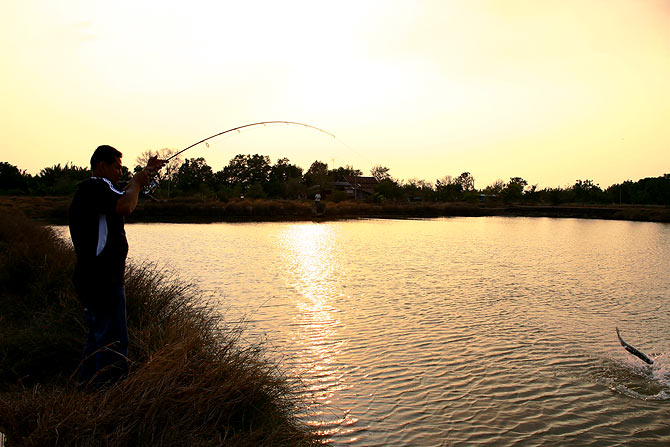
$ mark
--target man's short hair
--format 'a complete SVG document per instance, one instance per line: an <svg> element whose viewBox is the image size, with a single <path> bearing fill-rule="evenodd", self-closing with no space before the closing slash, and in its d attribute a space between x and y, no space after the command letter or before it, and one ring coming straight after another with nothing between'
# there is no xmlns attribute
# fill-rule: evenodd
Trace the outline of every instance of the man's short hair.
<svg viewBox="0 0 670 447"><path fill-rule="evenodd" d="M92 156L90 161L91 165L91 169L95 169L98 163L102 161L107 164L111 164L118 158L122 158L122 153L113 147L108 145L100 145L94 152Z"/></svg>

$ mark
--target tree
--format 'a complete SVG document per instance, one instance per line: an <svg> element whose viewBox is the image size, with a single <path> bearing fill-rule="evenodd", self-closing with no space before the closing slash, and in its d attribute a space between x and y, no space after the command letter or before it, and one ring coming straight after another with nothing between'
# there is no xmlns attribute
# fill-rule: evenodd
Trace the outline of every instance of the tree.
<svg viewBox="0 0 670 447"><path fill-rule="evenodd" d="M283 158L278 160L271 168L269 176L269 180L264 189L269 196L274 197L295 198L299 196L300 192L300 183L302 178L303 170L299 167L290 163L288 158Z"/></svg>
<svg viewBox="0 0 670 447"><path fill-rule="evenodd" d="M278 160L271 168L269 177L271 181L285 182L292 178L301 178L303 173L303 169L295 165L290 163L288 158L283 158Z"/></svg>
<svg viewBox="0 0 670 447"><path fill-rule="evenodd" d="M162 188L165 184L167 187L167 196L170 197L171 185L175 176L183 162L182 156L178 154L178 156L171 158L164 167L164 168L154 174L154 178ZM151 157L156 156L160 159L167 159L173 156L177 151L173 149L164 148L157 150L148 150L141 153L136 159L136 165L133 171L137 172L144 168Z"/></svg>
<svg viewBox="0 0 670 447"><path fill-rule="evenodd" d="M533 184L535 185L532 185L524 191L524 199L527 201L537 201L540 196L539 192L537 190L537 184Z"/></svg>
<svg viewBox="0 0 670 447"><path fill-rule="evenodd" d="M203 157L184 160L185 161L179 168L174 178L175 187L176 187L183 192L193 192L200 191L212 184L214 177L212 170L206 163Z"/></svg>
<svg viewBox="0 0 670 447"><path fill-rule="evenodd" d="M635 188L639 194L636 194L637 202L635 203L643 203L663 205L670 205L670 174L665 174L661 177L651 178L646 178L636 181Z"/></svg>
<svg viewBox="0 0 670 447"><path fill-rule="evenodd" d="M6 162L0 162L0 192L15 194L24 194L28 193L29 185L32 177L24 171L19 170L17 167Z"/></svg>
<svg viewBox="0 0 670 447"><path fill-rule="evenodd" d="M141 153L136 159L136 164L135 171L143 168L151 157L156 156L160 159L167 159L174 155L177 151L169 148L165 148L157 150L148 150ZM166 180L171 180L177 172L183 161L182 156L178 155L167 162L163 169L155 174L156 178L161 181Z"/></svg>
<svg viewBox="0 0 670 447"><path fill-rule="evenodd" d="M507 201L519 200L523 197L524 188L528 185L527 181L520 177L512 177L505 187L502 193L503 198Z"/></svg>
<svg viewBox="0 0 670 447"><path fill-rule="evenodd" d="M402 198L403 194L403 190L401 186L393 178L389 177L382 180L374 186L374 191L380 195L384 199L390 199L394 200Z"/></svg>
<svg viewBox="0 0 670 447"><path fill-rule="evenodd" d="M490 195L501 196L502 192L505 187L505 182L501 179L497 179L493 184L489 185L484 189L484 193Z"/></svg>
<svg viewBox="0 0 670 447"><path fill-rule="evenodd" d="M245 197L255 199L266 198L267 196L263 188L263 185L259 183L251 183L247 188L245 192Z"/></svg>
<svg viewBox="0 0 670 447"><path fill-rule="evenodd" d="M410 200L429 200L433 198L434 192L432 184L428 182L423 179L418 179L414 178L407 181L402 187L405 193Z"/></svg>
<svg viewBox="0 0 670 447"><path fill-rule="evenodd" d="M616 184L609 187L604 191L604 195L608 200L618 203L645 204L670 205L670 174L664 174L663 176L652 178L646 178L633 182L629 180L625 181L621 184Z"/></svg>
<svg viewBox="0 0 670 447"><path fill-rule="evenodd" d="M230 160L229 164L223 169L221 177L227 183L232 185L239 184L244 190L250 185L256 183L262 184L267 182L269 178L272 169L269 157L257 154L253 155L247 155L239 154Z"/></svg>
<svg viewBox="0 0 670 447"><path fill-rule="evenodd" d="M437 200L442 201L456 201L462 197L463 189L461 182L460 182L448 175L436 181L436 196Z"/></svg>
<svg viewBox="0 0 670 447"><path fill-rule="evenodd" d="M362 176L362 171L359 170L350 165L345 165L347 166L337 168L332 170L328 170L328 175L331 181L336 181L343 177L348 176Z"/></svg>
<svg viewBox="0 0 670 447"><path fill-rule="evenodd" d="M570 201L570 198L571 192L559 186L555 188L546 188L539 193L541 197L543 197L545 201L547 201L554 205L556 205Z"/></svg>
<svg viewBox="0 0 670 447"><path fill-rule="evenodd" d="M88 168L77 167L66 163L63 167L59 164L49 167L43 168L38 175L33 179L37 192L44 195L69 195L74 193L78 184L86 179L90 176L90 172ZM128 181L129 170L125 169L122 176L122 181Z"/></svg>
<svg viewBox="0 0 670 447"><path fill-rule="evenodd" d="M443 185L454 184L455 182L454 178L450 175L446 175L440 179L437 179L436 181L436 185L439 184Z"/></svg>
<svg viewBox="0 0 670 447"><path fill-rule="evenodd" d="M467 192L474 191L474 183L475 181L473 176L468 172L464 172L458 176L455 180L456 183L460 185L463 192Z"/></svg>
<svg viewBox="0 0 670 447"><path fill-rule="evenodd" d="M587 179L583 181L578 179L572 188L575 197L575 201L580 202L595 202L600 201L601 197L602 191L598 185L594 184L592 180Z"/></svg>
<svg viewBox="0 0 670 447"><path fill-rule="evenodd" d="M375 178L378 182L382 182L384 180L391 178L390 174L389 173L389 168L381 165L376 165L371 168L370 175Z"/></svg>
<svg viewBox="0 0 670 447"><path fill-rule="evenodd" d="M247 167L248 183L264 183L268 181L271 170L270 157L256 154L252 156L247 156Z"/></svg>
<svg viewBox="0 0 670 447"><path fill-rule="evenodd" d="M314 161L308 170L304 175L304 179L307 186L320 185L323 189L325 185L329 180L328 173L328 166L327 164L317 160L318 161Z"/></svg>

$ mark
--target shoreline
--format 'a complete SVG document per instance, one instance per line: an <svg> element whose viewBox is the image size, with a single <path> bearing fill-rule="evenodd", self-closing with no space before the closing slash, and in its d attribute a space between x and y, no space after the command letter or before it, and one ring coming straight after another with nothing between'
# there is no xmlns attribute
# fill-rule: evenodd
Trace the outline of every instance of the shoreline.
<svg viewBox="0 0 670 447"><path fill-rule="evenodd" d="M192 198L194 199L175 199L163 202L142 201L132 215L127 219L127 223L195 223L240 222L305 221L324 221L374 218L391 219L451 217L490 217L494 216L519 217L579 218L664 223L670 223L670 207L655 205L617 205L568 204L560 205L447 202L391 203L375 204L359 202L326 202L326 211L324 216L313 216L311 201L254 199L236 200L225 202ZM29 218L49 224L58 225L67 224L67 211L71 199L67 197L45 197L1 196L0 209L5 208L22 211Z"/></svg>

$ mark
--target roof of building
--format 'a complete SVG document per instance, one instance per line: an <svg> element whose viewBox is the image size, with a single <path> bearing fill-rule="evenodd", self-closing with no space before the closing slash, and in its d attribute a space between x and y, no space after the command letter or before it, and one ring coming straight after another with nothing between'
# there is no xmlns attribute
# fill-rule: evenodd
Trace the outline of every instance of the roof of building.
<svg viewBox="0 0 670 447"><path fill-rule="evenodd" d="M350 184L353 187L357 189L368 190L373 191L375 186L379 183L374 177L354 176L344 176L344 180Z"/></svg>

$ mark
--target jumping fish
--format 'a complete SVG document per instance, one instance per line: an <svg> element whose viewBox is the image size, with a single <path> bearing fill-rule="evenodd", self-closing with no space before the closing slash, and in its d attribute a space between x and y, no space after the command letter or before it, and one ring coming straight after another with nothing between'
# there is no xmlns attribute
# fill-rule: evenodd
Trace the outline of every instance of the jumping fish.
<svg viewBox="0 0 670 447"><path fill-rule="evenodd" d="M616 328L617 336L622 346L630 353L634 355L650 365L654 363L652 359L651 359L646 355L634 347L625 342L620 335L618 327Z"/></svg>

